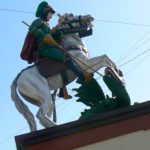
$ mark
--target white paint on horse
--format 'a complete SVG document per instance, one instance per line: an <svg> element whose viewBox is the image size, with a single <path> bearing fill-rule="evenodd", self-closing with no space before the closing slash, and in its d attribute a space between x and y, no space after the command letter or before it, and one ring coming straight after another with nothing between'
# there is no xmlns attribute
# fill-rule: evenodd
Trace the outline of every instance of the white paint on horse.
<svg viewBox="0 0 150 150"><path fill-rule="evenodd" d="M20 104L20 105L16 106L21 108L21 110L19 110L22 114L24 113L28 115L29 111L23 103L18 103L18 100L22 101L19 97L17 93L17 89L15 88L18 88L18 90L24 98L25 99L30 102L38 106L39 108L37 115L36 115L42 125L47 128L56 125L50 119L51 116L53 111L53 103L51 93L51 91L62 87L63 85L63 80L60 73L50 77L46 80L43 76L40 75L35 65L22 71L14 81L12 84L12 92L11 90L13 102ZM88 65L96 70L98 70L103 67L110 66L111 68L111 66L115 67L117 65L111 65L113 64L111 60L105 55L94 58L88 59L87 58L86 62L89 62ZM31 122L29 124L30 126L30 130L33 131L37 130L35 120L31 119L30 120L31 116L32 115L24 116L24 117ZM68 69L67 72L69 83L76 79L75 75L72 71ZM79 50L75 52L77 56L77 53L80 57L81 52ZM85 71L94 72L88 68L89 69ZM86 69L86 68L87 67L83 68Z"/></svg>
<svg viewBox="0 0 150 150"><path fill-rule="evenodd" d="M65 49L69 49L68 53L76 57L74 58L73 58L76 63L76 65L77 63L84 72L85 70L90 73L93 73L93 70L90 69L87 65L93 68L96 71L103 67L107 67L111 66L116 67L115 63L106 55L104 55L96 57L90 59L88 50L87 46L86 46L81 38L80 38L78 33L73 33L71 34L61 35L60 39L61 43L60 41L61 46L65 48ZM73 20L74 20L77 18L79 18L79 16L74 16L72 13L68 14L67 13L65 14L59 18L59 25L57 25L57 28L61 29L62 28L70 28L70 27L66 22ZM81 17L80 21L90 25L90 27L92 26L91 22L93 21L93 17L89 16L91 15L87 15ZM74 22L73 25L74 27L78 27L79 25L79 23L78 22ZM77 58L79 59L74 59ZM84 65L85 63L86 65ZM72 48L74 49L71 49ZM79 61L80 60L82 61Z"/></svg>
<svg viewBox="0 0 150 150"><path fill-rule="evenodd" d="M78 58L79 60L78 60L74 58L74 61L77 62L75 63L79 65L82 70L87 72L89 73L93 73L93 70L97 71L103 67L116 67L115 63L106 55L104 55L96 57L90 58L90 59L85 56L87 55L84 55L83 51L79 50L73 50L71 51L70 49L69 53L70 53L74 56ZM82 61L79 61L80 59ZM89 69L92 68L94 69ZM87 65L84 65L85 64ZM89 66L91 67L88 67Z"/></svg>
<svg viewBox="0 0 150 150"><path fill-rule="evenodd" d="M22 100L19 96L17 90L18 88L18 90L25 100L39 107L39 109L36 115L42 125L47 128L55 125L55 123L50 120L50 118L52 114L54 106L51 93L53 89L54 90L60 88L63 86L63 80L60 73L57 74L52 76L47 79L40 75L37 68L34 65L25 69L20 73L17 76L13 82L11 88L11 95L14 102L18 110L27 120L30 127L30 130L33 131L37 130L36 123L34 119L34 117L28 108L27 105L24 104ZM75 46L81 50L69 50L69 54L70 53L84 62L95 70L98 70L103 67L116 67L115 63L106 55L104 55L96 57L90 59L87 51L84 51L85 46L86 47L78 35L74 36L74 34L70 34L63 43L69 43L69 46ZM69 83L76 79L76 76L72 71L68 69L67 71L67 75L69 80ZM75 60L76 62L82 69L83 70L88 72L93 73L93 71L82 64L79 61ZM71 38L71 42L69 41Z"/></svg>

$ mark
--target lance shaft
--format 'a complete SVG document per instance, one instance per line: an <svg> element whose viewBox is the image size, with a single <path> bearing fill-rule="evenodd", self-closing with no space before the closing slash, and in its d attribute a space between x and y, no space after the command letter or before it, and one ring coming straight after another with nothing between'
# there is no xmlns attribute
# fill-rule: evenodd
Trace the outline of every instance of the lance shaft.
<svg viewBox="0 0 150 150"><path fill-rule="evenodd" d="M88 68L90 69L102 77L103 77L103 75L99 73L99 72L88 65L83 62L83 61L78 58L67 52L67 50L62 47L59 48L66 54L72 58L76 59L78 61ZM22 23L29 27L30 27L30 25L24 21L22 21Z"/></svg>

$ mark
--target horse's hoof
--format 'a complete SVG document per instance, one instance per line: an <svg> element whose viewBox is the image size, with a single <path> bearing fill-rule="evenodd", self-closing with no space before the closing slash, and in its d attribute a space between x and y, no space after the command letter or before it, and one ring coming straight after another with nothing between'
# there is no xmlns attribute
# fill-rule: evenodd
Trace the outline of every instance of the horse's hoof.
<svg viewBox="0 0 150 150"><path fill-rule="evenodd" d="M49 127L57 126L57 124L51 121L46 123L46 122L39 121L41 122L39 123L46 128L51 128Z"/></svg>

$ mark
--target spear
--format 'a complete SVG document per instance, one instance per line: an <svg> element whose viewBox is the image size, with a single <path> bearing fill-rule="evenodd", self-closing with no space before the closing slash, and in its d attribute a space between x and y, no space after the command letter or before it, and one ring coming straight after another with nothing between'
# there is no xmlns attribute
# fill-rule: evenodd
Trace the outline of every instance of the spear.
<svg viewBox="0 0 150 150"><path fill-rule="evenodd" d="M102 77L104 76L98 72L98 71L94 69L90 66L86 64L81 60L71 54L67 52L67 50L62 47L59 46L53 39L50 35L43 37L45 38L44 41L49 44L51 43L49 39L51 39L54 43L57 48L61 50L67 55L70 57L75 59L81 63L85 66L92 70L92 71L96 73ZM22 23L29 27L30 27L30 25L24 21L22 21Z"/></svg>

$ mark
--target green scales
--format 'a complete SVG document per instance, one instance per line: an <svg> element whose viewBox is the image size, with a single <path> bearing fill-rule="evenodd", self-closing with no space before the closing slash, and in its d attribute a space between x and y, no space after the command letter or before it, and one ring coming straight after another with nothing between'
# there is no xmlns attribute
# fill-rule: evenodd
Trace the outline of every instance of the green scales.
<svg viewBox="0 0 150 150"><path fill-rule="evenodd" d="M81 115L80 119L90 117L112 110L128 106L130 105L130 98L126 90L124 85L120 82L111 76L106 74L103 76L103 80L109 89L112 93L112 97L110 97L107 95L105 96L100 86L94 78L89 82L84 82L78 81L76 82L82 85L79 88L75 89L74 90L78 93L74 96L78 97L77 102L81 102L87 106L89 106L89 109L85 109L82 113L81 111Z"/></svg>

